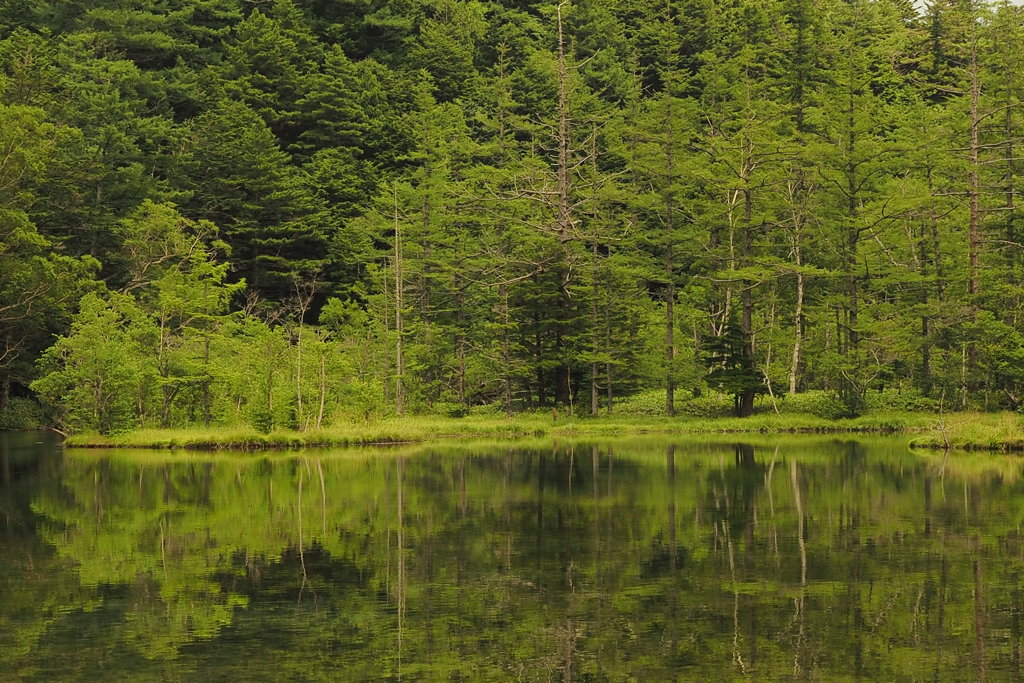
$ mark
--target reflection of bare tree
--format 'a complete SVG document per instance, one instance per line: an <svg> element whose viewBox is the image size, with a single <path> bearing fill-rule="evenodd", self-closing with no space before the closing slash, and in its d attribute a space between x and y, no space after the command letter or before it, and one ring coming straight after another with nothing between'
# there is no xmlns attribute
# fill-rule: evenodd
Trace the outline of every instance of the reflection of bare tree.
<svg viewBox="0 0 1024 683"><path fill-rule="evenodd" d="M326 538L327 530L327 500L325 480L324 477L321 460L317 459L316 463L321 487L322 533Z"/></svg>
<svg viewBox="0 0 1024 683"><path fill-rule="evenodd" d="M600 596L605 594L602 589L601 556L600 509L599 500L600 454L598 448L595 444L591 449L592 473L592 499L593 513L592 517L593 539L593 565L594 587ZM603 608L605 599L600 600Z"/></svg>
<svg viewBox="0 0 1024 683"><path fill-rule="evenodd" d="M726 545L731 582L733 590L733 624L732 655L733 661L743 675L747 674L747 666L743 659L740 649L739 604L739 593L735 570L734 552L730 529L726 521L722 519L721 524L722 535Z"/></svg>
<svg viewBox="0 0 1024 683"><path fill-rule="evenodd" d="M562 674L562 680L566 683L571 683L574 679L574 662L576 654L576 643L578 638L578 634L573 621L570 617L561 629L558 629L558 637L560 648L560 667Z"/></svg>
<svg viewBox="0 0 1024 683"><path fill-rule="evenodd" d="M778 446L775 447L768 470L765 476L765 486L768 496L772 535L772 547L777 566L781 561L778 542L778 530L776 521L772 488L772 478L778 454Z"/></svg>
<svg viewBox="0 0 1024 683"><path fill-rule="evenodd" d="M795 613L794 618L798 624L798 633L796 645L794 651L794 660L793 675L797 676L808 673L805 661L806 636L805 595L807 583L807 557L804 526L804 513L798 477L798 467L795 460L790 459L790 478L797 518L797 538L801 564L801 575L800 590L795 603Z"/></svg>
<svg viewBox="0 0 1024 683"><path fill-rule="evenodd" d="M669 589L669 638L670 656L669 661L672 666L673 681L677 679L674 663L679 649L678 609L679 594L679 584L676 517L676 483L675 446L668 446L667 453L668 494L667 503L670 580Z"/></svg>
<svg viewBox="0 0 1024 683"><path fill-rule="evenodd" d="M512 458L513 450L509 449L505 454L504 463L504 469L502 479L502 491L505 544L505 570L507 574L511 574L512 544L512 540L514 533L512 525L511 507L512 503L510 495L509 484L512 466Z"/></svg>
<svg viewBox="0 0 1024 683"><path fill-rule="evenodd" d="M986 624L987 619L984 592L983 572L981 562L981 546L979 537L975 536L973 540L973 548L975 556L972 565L974 582L973 599L974 612L976 671L978 681L983 681L987 679L986 654L985 650Z"/></svg>
<svg viewBox="0 0 1024 683"><path fill-rule="evenodd" d="M397 518L397 600L398 604L397 615L398 624L397 633L397 652L398 674L400 680L402 676L402 663L405 611L405 568L404 545L404 491L403 480L405 459L401 456L396 458Z"/></svg>
<svg viewBox="0 0 1024 683"><path fill-rule="evenodd" d="M1011 575L1011 584L1013 587L1013 592L1011 614L1011 624L1010 628L1012 648L1011 652L1012 660L1012 674L1017 680L1021 680L1021 629L1020 618L1022 610L1020 582L1020 574L1015 570Z"/></svg>
<svg viewBox="0 0 1024 683"><path fill-rule="evenodd" d="M299 600L301 603L302 591L307 583L308 577L305 563L304 548L302 505L303 477L304 473L301 461L298 466L299 472L297 498L298 547L298 552L300 560L302 579L299 595Z"/></svg>

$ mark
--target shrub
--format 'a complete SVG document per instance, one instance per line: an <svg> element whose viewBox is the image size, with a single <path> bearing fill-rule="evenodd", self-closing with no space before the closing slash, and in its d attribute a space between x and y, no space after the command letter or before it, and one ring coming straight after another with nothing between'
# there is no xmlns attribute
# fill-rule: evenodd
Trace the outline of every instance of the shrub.
<svg viewBox="0 0 1024 683"><path fill-rule="evenodd" d="M439 401L434 403L433 408L433 412L437 414L452 418L460 418L465 417L469 414L469 410L464 406L458 403L452 402Z"/></svg>
<svg viewBox="0 0 1024 683"><path fill-rule="evenodd" d="M468 413L470 415L477 416L481 415L488 416L495 416L504 415L504 405L500 402L479 404L470 406Z"/></svg>
<svg viewBox="0 0 1024 683"><path fill-rule="evenodd" d="M270 411L264 408L259 408L251 412L249 422L260 434L269 434L274 428L274 416Z"/></svg>
<svg viewBox="0 0 1024 683"><path fill-rule="evenodd" d="M937 412L941 409L938 400L925 396L915 388L888 387L878 392L868 392L866 399L867 407L872 410L899 412Z"/></svg>
<svg viewBox="0 0 1024 683"><path fill-rule="evenodd" d="M793 395L786 395L779 404L781 412L792 413L802 413L809 414L826 419L840 419L849 416L850 410L835 391L815 390Z"/></svg>
<svg viewBox="0 0 1024 683"><path fill-rule="evenodd" d="M649 389L616 400L614 406L614 413L623 415L644 416L660 416L665 415L665 389Z"/></svg>
<svg viewBox="0 0 1024 683"><path fill-rule="evenodd" d="M731 397L710 394L692 398L677 404L676 409L677 414L693 417L705 418L726 417L733 414L733 401Z"/></svg>

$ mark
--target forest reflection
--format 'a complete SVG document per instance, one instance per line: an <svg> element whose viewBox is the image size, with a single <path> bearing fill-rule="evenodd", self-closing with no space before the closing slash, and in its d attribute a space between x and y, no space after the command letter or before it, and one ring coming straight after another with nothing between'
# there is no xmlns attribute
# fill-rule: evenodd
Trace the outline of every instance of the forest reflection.
<svg viewBox="0 0 1024 683"><path fill-rule="evenodd" d="M0 495L0 673L24 679L213 677L268 681L281 678L382 679L667 680L692 677L970 679L1018 677L1021 669L1021 527L1024 517L1020 460L983 456L924 456L909 452L902 439L769 438L751 443L645 440L575 443L523 442L265 456L198 456L189 454L68 452L7 437L0 444L3 477Z"/></svg>

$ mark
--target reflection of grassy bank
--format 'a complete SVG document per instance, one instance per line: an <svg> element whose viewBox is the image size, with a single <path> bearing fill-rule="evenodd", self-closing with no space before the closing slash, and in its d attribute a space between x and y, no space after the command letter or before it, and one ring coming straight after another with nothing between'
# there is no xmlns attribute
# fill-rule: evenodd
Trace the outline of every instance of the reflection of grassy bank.
<svg viewBox="0 0 1024 683"><path fill-rule="evenodd" d="M947 447L968 450L983 450L1007 452L1024 452L1024 425L1020 416L1014 413L1004 412L1002 413L958 413L932 418L927 432L911 441L914 447L939 449Z"/></svg>
<svg viewBox="0 0 1024 683"><path fill-rule="evenodd" d="M417 442L446 438L496 438L601 436L608 437L645 434L812 433L885 433L922 431L934 423L936 418L920 414L876 413L852 419L832 420L804 414L762 414L747 418L669 418L626 416L609 416L597 418L555 418L545 413L527 413L510 418L491 416L473 416L462 418L427 416L382 419L377 421L340 424L328 429L316 431L279 431L263 434L249 427L215 427L208 429L142 430L107 436L85 434L70 436L66 445L80 447L179 448L201 450L233 449L254 450Z"/></svg>

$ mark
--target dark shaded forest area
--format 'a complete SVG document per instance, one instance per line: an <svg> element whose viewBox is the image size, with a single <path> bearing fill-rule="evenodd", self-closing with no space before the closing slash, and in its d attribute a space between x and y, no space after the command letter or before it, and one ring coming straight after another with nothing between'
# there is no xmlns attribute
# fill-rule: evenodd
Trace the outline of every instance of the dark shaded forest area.
<svg viewBox="0 0 1024 683"><path fill-rule="evenodd" d="M658 390L662 412L715 392L731 396L737 415L750 414L759 397L826 391L846 415L858 414L873 393L896 392L904 402L943 408L1017 409L1024 400L1024 261L1019 234L1024 72L1024 12L1013 4L938 0L918 9L911 0L603 0L495 2L443 0L100 0L84 3L23 0L0 8L0 416L8 428L34 416L71 431L218 423L315 428L343 416L412 412L514 411L553 406L589 415L612 410L621 397Z"/></svg>

